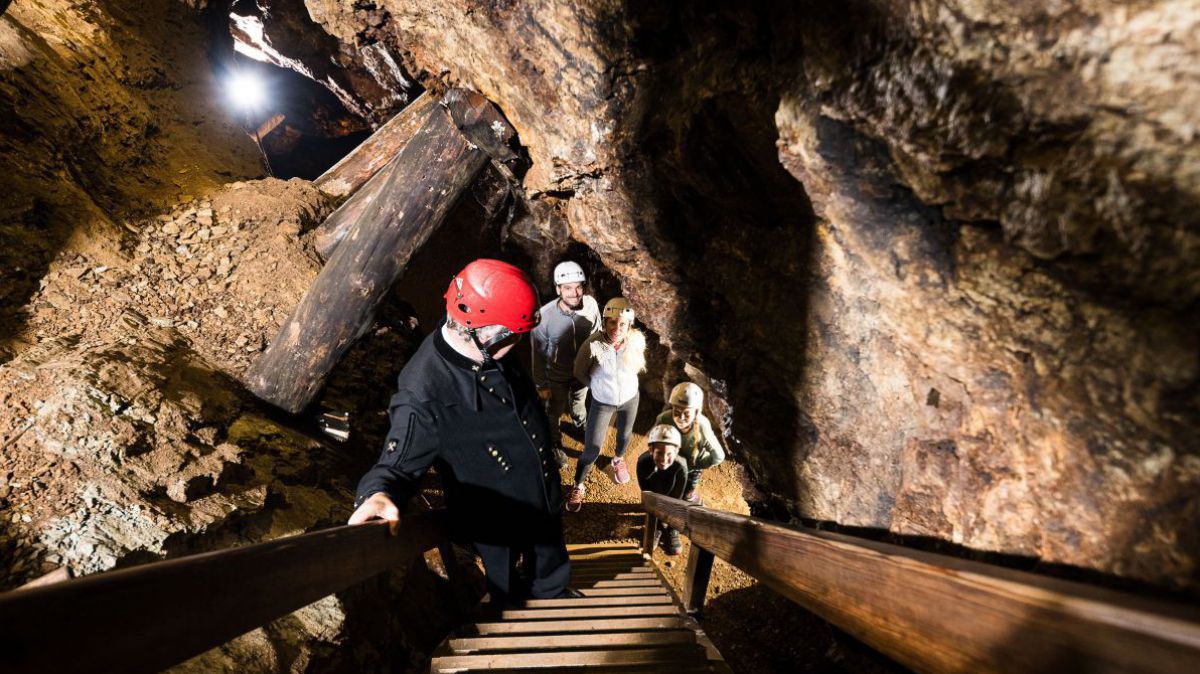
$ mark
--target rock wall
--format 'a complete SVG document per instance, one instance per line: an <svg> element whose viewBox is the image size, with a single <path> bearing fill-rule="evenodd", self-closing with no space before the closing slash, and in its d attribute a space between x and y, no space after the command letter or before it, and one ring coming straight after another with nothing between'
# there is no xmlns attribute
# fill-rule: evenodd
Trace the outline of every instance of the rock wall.
<svg viewBox="0 0 1200 674"><path fill-rule="evenodd" d="M85 250L113 263L119 258L120 240L129 233L121 224L130 214L161 208L232 180L261 174L254 144L220 105L220 98L206 51L206 27L197 12L173 0L154 0L133 6L106 2L66 3L55 0L35 0L8 7L0 19L0 234L6 245L0 248L0 359L6 360L25 345L18 340L25 317L22 308L55 256L62 250Z"/></svg>
<svg viewBox="0 0 1200 674"><path fill-rule="evenodd" d="M530 154L524 214L509 231L542 272L567 251L589 259L609 290L617 284L670 353L662 371L667 381L688 373L720 394L712 411L743 444L732 443L767 492L799 517L917 536L1195 590L1200 516L1197 361L1193 315L1198 291L1196 197L1200 190L1196 7L1180 1L1029 3L954 2L662 3L641 7L604 0L572 4L306 0L310 16L341 41L376 40L400 52L426 87L465 84L501 105Z"/></svg>
<svg viewBox="0 0 1200 674"><path fill-rule="evenodd" d="M351 351L328 389L332 403L356 419L354 440L339 447L302 419L286 418L246 394L237 378L273 335L320 270L320 261L302 236L331 212L335 204L307 181L262 179L259 153L223 102L207 49L230 42L208 29L228 30L226 16L205 15L192 5L165 0L133 3L33 1L7 7L0 19L0 305L0 579L2 591L61 568L76 576L170 557L247 544L341 524L350 514L354 481L377 454L391 382L419 337L403 306L396 307ZM448 583L417 560L411 569L401 569L308 606L183 664L178 671L385 671L416 666L453 621Z"/></svg>

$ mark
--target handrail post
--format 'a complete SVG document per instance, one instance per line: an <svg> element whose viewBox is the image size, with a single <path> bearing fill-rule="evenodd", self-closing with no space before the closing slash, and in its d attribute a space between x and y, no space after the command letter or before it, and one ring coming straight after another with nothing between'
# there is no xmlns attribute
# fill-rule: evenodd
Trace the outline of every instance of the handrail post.
<svg viewBox="0 0 1200 674"><path fill-rule="evenodd" d="M683 602L686 612L697 617L702 614L714 559L714 554L692 541L689 553L685 579Z"/></svg>
<svg viewBox="0 0 1200 674"><path fill-rule="evenodd" d="M658 519L651 512L647 511L645 516L643 536L641 549L643 554L649 556L653 555L655 544L655 536L654 534L658 527Z"/></svg>

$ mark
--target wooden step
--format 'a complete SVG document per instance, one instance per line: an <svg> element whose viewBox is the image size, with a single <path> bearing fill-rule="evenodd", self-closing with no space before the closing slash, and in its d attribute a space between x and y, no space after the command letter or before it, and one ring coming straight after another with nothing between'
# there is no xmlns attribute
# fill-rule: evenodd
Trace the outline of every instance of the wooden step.
<svg viewBox="0 0 1200 674"><path fill-rule="evenodd" d="M588 560L579 560L571 559L572 568L601 568L647 566L647 560L639 558L639 559Z"/></svg>
<svg viewBox="0 0 1200 674"><path fill-rule="evenodd" d="M573 598L531 599L524 602L523 608L555 608L601 606L629 606L670 604L674 601L672 597L664 592L660 595L643 595L627 597L616 597L608 596Z"/></svg>
<svg viewBox="0 0 1200 674"><path fill-rule="evenodd" d="M571 578L580 578L600 580L643 580L652 579L657 581L658 577L651 569L622 572L593 572L585 571L578 573L572 573Z"/></svg>
<svg viewBox="0 0 1200 674"><path fill-rule="evenodd" d="M543 609L514 609L501 611L500 620L521 620L578 619L629 616L664 616L675 615L679 613L679 608L673 604L666 604L659 606L625 606L586 608Z"/></svg>
<svg viewBox="0 0 1200 674"><path fill-rule="evenodd" d="M533 653L509 653L443 656L434 658L431 664L431 671L441 674L474 670L513 669L559 669L573 667L591 667L621 665L662 665L667 672L672 665L704 664L706 660L702 649L695 647L676 647L644 649L576 651Z"/></svg>
<svg viewBox="0 0 1200 674"><path fill-rule="evenodd" d="M527 636L499 636L452 638L449 642L450 647L457 655L483 651L531 650L542 650L576 648L588 648L592 649L690 644L695 643L695 633L689 630L679 629L642 632L601 632Z"/></svg>
<svg viewBox="0 0 1200 674"><path fill-rule="evenodd" d="M660 585L653 585L622 587L598 588L584 588L579 590L586 597L609 596L645 596L664 595L669 596L669 592Z"/></svg>
<svg viewBox="0 0 1200 674"><path fill-rule="evenodd" d="M663 588L662 584L660 580L656 578L638 578L636 579L614 580L593 580L586 583L587 587L597 589L620 588L641 588L650 587Z"/></svg>
<svg viewBox="0 0 1200 674"><path fill-rule="evenodd" d="M465 632L481 636L503 634L566 633L598 632L611 631L631 631L664 630L687 628L688 624L681 615L669 616L636 617L554 622L549 621L482 622L465 627Z"/></svg>
<svg viewBox="0 0 1200 674"><path fill-rule="evenodd" d="M638 543L632 541L628 542L588 543L567 543L566 547L570 554L574 555L582 552L597 550L638 550Z"/></svg>
<svg viewBox="0 0 1200 674"><path fill-rule="evenodd" d="M555 668L554 672L575 672L589 674L640 674L644 673L655 674L710 674L714 673L731 674L730 670L721 662L710 661L705 663L685 664L673 664L667 667L661 664L632 664L608 666L604 665L573 667L567 666ZM487 670L488 674L527 674L532 670L526 669L516 669L501 668Z"/></svg>

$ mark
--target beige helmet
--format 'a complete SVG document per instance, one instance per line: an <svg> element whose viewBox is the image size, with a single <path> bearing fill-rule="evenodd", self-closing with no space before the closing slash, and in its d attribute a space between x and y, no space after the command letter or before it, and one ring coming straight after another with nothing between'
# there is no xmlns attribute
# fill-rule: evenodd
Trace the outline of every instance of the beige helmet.
<svg viewBox="0 0 1200 674"><path fill-rule="evenodd" d="M703 391L699 386L691 382L684 382L677 385L673 388L669 397L669 403L674 406L678 406L686 408L702 409L704 396Z"/></svg>
<svg viewBox="0 0 1200 674"><path fill-rule="evenodd" d="M678 430L674 425L668 424L658 424L651 429L648 436L648 444L661 443L672 445L679 449L681 443L681 436Z"/></svg>
<svg viewBox="0 0 1200 674"><path fill-rule="evenodd" d="M616 297L608 301L603 310L603 318L619 318L626 317L633 321L635 314L632 304L625 297Z"/></svg>

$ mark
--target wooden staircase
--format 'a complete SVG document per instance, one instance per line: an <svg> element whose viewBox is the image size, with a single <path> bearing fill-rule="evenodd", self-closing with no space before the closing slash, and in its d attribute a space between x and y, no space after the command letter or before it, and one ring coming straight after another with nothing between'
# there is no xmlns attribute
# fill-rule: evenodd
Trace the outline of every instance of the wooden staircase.
<svg viewBox="0 0 1200 674"><path fill-rule="evenodd" d="M633 544L583 544L567 546L572 560L572 586L584 592L584 598L528 600L523 607L489 612L481 622L465 625L441 645L431 661L431 672L442 673L473 671L511 672L535 670L605 672L730 672L727 665L659 573Z"/></svg>

